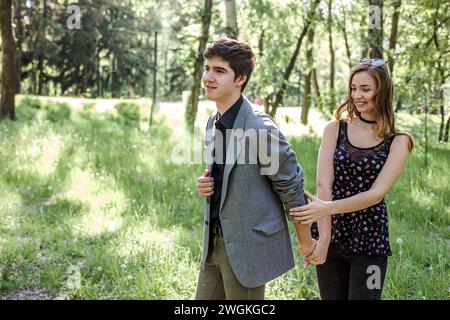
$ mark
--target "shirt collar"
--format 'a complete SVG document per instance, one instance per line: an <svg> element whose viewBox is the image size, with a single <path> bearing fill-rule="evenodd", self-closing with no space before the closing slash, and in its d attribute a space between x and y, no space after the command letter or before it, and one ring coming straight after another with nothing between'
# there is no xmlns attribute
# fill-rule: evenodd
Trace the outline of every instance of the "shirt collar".
<svg viewBox="0 0 450 320"><path fill-rule="evenodd" d="M243 101L243 96L241 95L237 101L236 101L221 117L217 111L217 121L219 121L225 128L226 129L232 129L234 125L234 123Z"/></svg>

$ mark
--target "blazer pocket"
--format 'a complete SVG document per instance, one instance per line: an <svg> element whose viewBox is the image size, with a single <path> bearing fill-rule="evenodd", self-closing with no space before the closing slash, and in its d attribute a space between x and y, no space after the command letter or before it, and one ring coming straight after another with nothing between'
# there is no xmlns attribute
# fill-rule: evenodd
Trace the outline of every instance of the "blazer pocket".
<svg viewBox="0 0 450 320"><path fill-rule="evenodd" d="M269 220L259 225L254 227L253 230L267 236L274 234L282 230L285 226L284 220L276 218L278 219Z"/></svg>

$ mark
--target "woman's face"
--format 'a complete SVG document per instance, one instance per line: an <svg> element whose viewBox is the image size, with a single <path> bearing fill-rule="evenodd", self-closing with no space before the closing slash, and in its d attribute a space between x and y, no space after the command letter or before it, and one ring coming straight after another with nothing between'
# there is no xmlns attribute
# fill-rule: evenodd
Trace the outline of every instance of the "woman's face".
<svg viewBox="0 0 450 320"><path fill-rule="evenodd" d="M375 108L375 95L377 87L375 80L367 71L363 71L355 74L352 79L351 88L351 97L354 104L358 112L367 114L374 112Z"/></svg>

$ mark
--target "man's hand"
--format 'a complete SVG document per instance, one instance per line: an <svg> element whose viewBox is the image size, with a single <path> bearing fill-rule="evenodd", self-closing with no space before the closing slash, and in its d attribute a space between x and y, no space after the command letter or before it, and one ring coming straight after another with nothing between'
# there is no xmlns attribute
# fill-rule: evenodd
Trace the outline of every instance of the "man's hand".
<svg viewBox="0 0 450 320"><path fill-rule="evenodd" d="M317 246L318 241L312 238L310 242L311 243L305 244L300 243L300 252L305 261L307 266L309 266L311 261L312 260L317 258L318 257L314 254Z"/></svg>
<svg viewBox="0 0 450 320"><path fill-rule="evenodd" d="M319 239L316 246L314 251L313 252L309 257L305 258L305 260L308 259L310 263L312 263L317 266L318 265L325 263L327 257L330 240L320 239L319 237Z"/></svg>
<svg viewBox="0 0 450 320"><path fill-rule="evenodd" d="M206 198L212 196L214 193L214 180L211 176L210 177L211 173L209 169L206 169L201 177L197 178L197 188L200 195L202 197Z"/></svg>

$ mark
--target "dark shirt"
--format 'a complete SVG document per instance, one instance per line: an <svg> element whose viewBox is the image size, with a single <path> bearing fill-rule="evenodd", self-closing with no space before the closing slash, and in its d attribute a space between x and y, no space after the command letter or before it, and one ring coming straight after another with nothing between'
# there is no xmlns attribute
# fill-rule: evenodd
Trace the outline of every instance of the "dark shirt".
<svg viewBox="0 0 450 320"><path fill-rule="evenodd" d="M214 193L211 197L210 211L211 215L211 226L217 225L220 226L219 214L222 189L224 166L226 161L227 129L233 129L234 123L244 98L241 96L221 117L218 112L215 124L216 130L219 130L222 138L218 137L219 132L216 132L215 137L215 148L214 152L215 160L212 167L212 176L214 180ZM216 148L220 148L222 146L221 150L216 150Z"/></svg>

